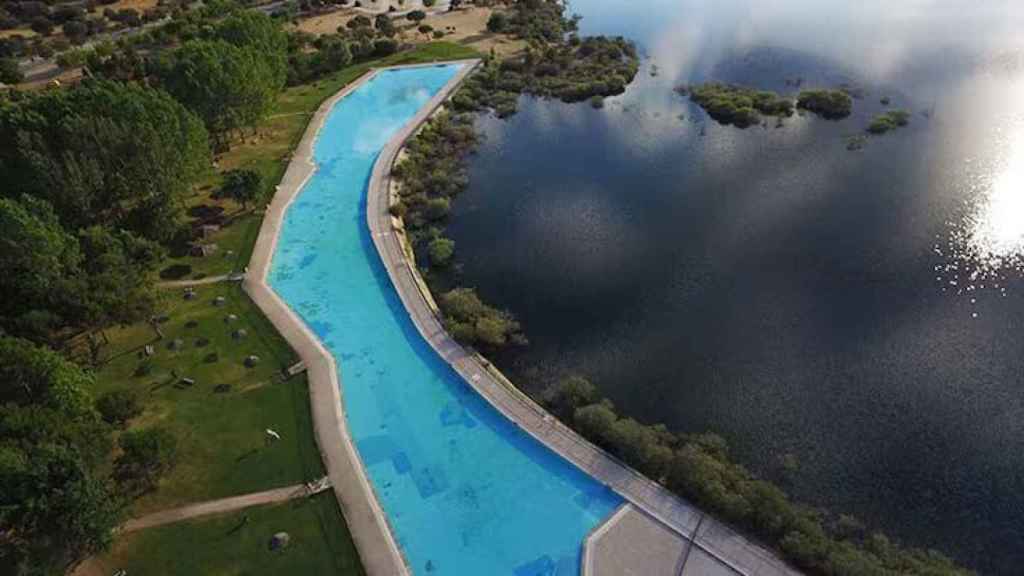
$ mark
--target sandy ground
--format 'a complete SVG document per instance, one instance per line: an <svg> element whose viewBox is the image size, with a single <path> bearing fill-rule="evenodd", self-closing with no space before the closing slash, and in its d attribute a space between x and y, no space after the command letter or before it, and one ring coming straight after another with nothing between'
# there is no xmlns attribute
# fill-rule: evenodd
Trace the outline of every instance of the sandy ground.
<svg viewBox="0 0 1024 576"><path fill-rule="evenodd" d="M493 9L470 6L458 10L429 15L423 23L446 32L443 40L468 46L486 54L493 50L500 55L511 55L524 49L527 43L487 32L486 25ZM340 10L333 13L315 16L301 21L297 29L316 35L335 33L339 27L343 26L359 13L352 10ZM431 36L420 34L414 25L403 17L395 17L395 25L401 29L399 37L402 41L416 44L434 40Z"/></svg>
<svg viewBox="0 0 1024 576"><path fill-rule="evenodd" d="M129 9L129 8L137 10L140 12L154 8L157 4L157 0L119 0L115 3L108 6L101 6L96 10L101 14L105 8L111 8L115 10Z"/></svg>

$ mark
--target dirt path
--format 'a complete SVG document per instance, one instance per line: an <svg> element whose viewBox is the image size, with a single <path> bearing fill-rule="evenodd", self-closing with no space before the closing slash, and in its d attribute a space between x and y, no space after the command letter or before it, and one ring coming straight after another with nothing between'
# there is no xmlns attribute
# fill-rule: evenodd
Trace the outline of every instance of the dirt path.
<svg viewBox="0 0 1024 576"><path fill-rule="evenodd" d="M305 484L298 484L280 488L183 506L179 508L164 510L126 521L119 529L123 532L130 532L204 516L230 512L254 506L282 502L292 499L308 496L310 491Z"/></svg>
<svg viewBox="0 0 1024 576"><path fill-rule="evenodd" d="M219 275L217 276L212 276L199 279L168 281L163 281L156 284L158 288L170 288L187 287L205 285L234 280L241 282L242 278L234 278L233 275Z"/></svg>

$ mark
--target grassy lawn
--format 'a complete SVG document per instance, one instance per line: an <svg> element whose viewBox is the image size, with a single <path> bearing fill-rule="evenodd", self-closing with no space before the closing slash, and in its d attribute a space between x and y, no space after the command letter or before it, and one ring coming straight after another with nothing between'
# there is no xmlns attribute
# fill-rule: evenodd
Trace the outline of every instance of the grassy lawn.
<svg viewBox="0 0 1024 576"><path fill-rule="evenodd" d="M97 394L128 387L139 392L145 412L130 423L133 428L158 424L170 428L178 438L178 464L162 481L157 490L136 501L131 512L135 515L188 503L273 488L322 476L322 465L314 441L309 411L308 392L304 374L281 382L280 369L297 361L293 352L237 284L219 284L197 287L194 300L184 300L180 290L166 290L163 311L169 318L160 327L165 337L158 341L152 327L143 323L107 332L112 342L105 350L110 360L98 370ZM265 428L273 428L283 440L265 446ZM244 359L253 354L261 359L252 369L245 366ZM153 345L154 355L146 359L142 353L145 344ZM236 341L231 334L240 328L248 334ZM193 386L182 385L181 378L196 380ZM217 296L226 299L221 307L213 305ZM237 315L237 321L225 322L228 315ZM177 350L168 347L177 340L181 344Z"/></svg>
<svg viewBox="0 0 1024 576"><path fill-rule="evenodd" d="M245 136L217 159L220 171L243 168L254 170L260 173L268 190L272 190L282 178L293 150L300 140L310 120L323 101L374 67L424 63L480 57L480 53L471 48L448 42L433 42L384 58L355 64L325 77L315 82L286 89L280 97L274 109L255 134ZM189 201L190 207L211 206L222 208L231 222L208 240L218 245L218 253L207 257L181 256L169 259L167 265L186 265L192 268L188 278L199 278L243 270L248 263L263 217L257 213L241 214L238 206L229 200L214 200L209 195L219 187L221 178L218 174L212 173Z"/></svg>
<svg viewBox="0 0 1024 576"><path fill-rule="evenodd" d="M127 535L118 540L109 554L90 560L88 574L108 575L124 568L130 576L244 575L249 576L292 574L315 575L360 576L364 574L349 533L332 495L329 491L307 500L299 500L277 505L253 508L226 515L169 525ZM290 535L290 545L281 551L270 551L268 545L271 536L282 530ZM243 516L249 517L243 526Z"/></svg>

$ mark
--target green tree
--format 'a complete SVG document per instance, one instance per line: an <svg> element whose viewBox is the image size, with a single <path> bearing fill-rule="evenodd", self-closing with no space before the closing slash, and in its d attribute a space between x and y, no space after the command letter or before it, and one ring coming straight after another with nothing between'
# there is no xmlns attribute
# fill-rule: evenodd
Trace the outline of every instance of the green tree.
<svg viewBox="0 0 1024 576"><path fill-rule="evenodd" d="M221 39L240 48L251 48L261 55L268 63L272 70L272 81L277 85L279 90L283 87L287 74L288 38L278 22L261 12L254 10L243 10L235 13L223 20L216 28L216 36Z"/></svg>
<svg viewBox="0 0 1024 576"><path fill-rule="evenodd" d="M102 470L110 445L109 429L99 419L93 407L89 390L93 384L92 377L56 353L15 338L0 337L0 535L0 553L6 573L21 574L62 573L68 565L109 545L113 528L119 521L120 507Z"/></svg>
<svg viewBox="0 0 1024 576"><path fill-rule="evenodd" d="M560 419L571 424L576 410L585 406L596 403L601 399L595 386L585 378L578 376L573 376L561 380L547 391L545 401L546 406Z"/></svg>
<svg viewBox="0 0 1024 576"><path fill-rule="evenodd" d="M73 89L36 93L0 106L0 141L10 144L0 147L0 196L15 198L28 194L49 201L65 229L74 230L98 224L130 230L141 236L165 242L170 240L180 227L183 214L183 199L195 181L211 165L206 133L199 120L166 93L136 85L104 81L89 81Z"/></svg>
<svg viewBox="0 0 1024 576"><path fill-rule="evenodd" d="M9 84L18 84L24 80L24 75L21 71L16 60L12 58L0 58L0 83Z"/></svg>
<svg viewBox="0 0 1024 576"><path fill-rule="evenodd" d="M428 245L428 255L431 265L439 267L447 267L451 262L452 257L454 253L454 241L443 237L432 240Z"/></svg>
<svg viewBox="0 0 1024 576"><path fill-rule="evenodd" d="M508 28L508 17L503 13L499 12L495 12L488 18L487 27L488 31L496 33L500 33L506 31Z"/></svg>
<svg viewBox="0 0 1024 576"><path fill-rule="evenodd" d="M406 14L406 19L414 23L418 23L425 19L427 16L425 12L421 10L413 10Z"/></svg>
<svg viewBox="0 0 1024 576"><path fill-rule="evenodd" d="M177 454L177 438L166 428L155 427L141 430L131 430L121 435L119 445L122 451L115 464L118 481L129 493L141 493L154 489L161 476L174 467Z"/></svg>
<svg viewBox="0 0 1024 576"><path fill-rule="evenodd" d="M249 203L257 201L262 195L262 178L259 173L252 170L244 169L239 169L226 172L220 192L222 196L227 197L241 204L244 210L248 208Z"/></svg>
<svg viewBox="0 0 1024 576"><path fill-rule="evenodd" d="M76 238L64 231L50 206L45 202L26 196L19 200L0 198L0 328L8 333L28 337L36 341L43 340L71 314L69 294L78 293L78 278L81 256Z"/></svg>
<svg viewBox="0 0 1024 576"><path fill-rule="evenodd" d="M243 128L255 126L269 111L277 95L283 87L284 79L278 76L275 59L264 57L256 47L240 47L222 40L195 40L188 42L173 55L169 64L159 71L164 87L178 100L202 119L218 147L223 148L230 134Z"/></svg>
<svg viewBox="0 0 1024 576"><path fill-rule="evenodd" d="M19 406L39 405L48 407L74 418L92 413L93 408L90 388L95 384L92 376L54 352L21 339L0 336L0 404L11 404Z"/></svg>
<svg viewBox="0 0 1024 576"><path fill-rule="evenodd" d="M385 14L378 14L374 20L374 28L382 35L390 38L396 34L397 30L391 18Z"/></svg>
<svg viewBox="0 0 1024 576"><path fill-rule="evenodd" d="M150 317L155 310L157 298L151 276L163 258L164 252L160 246L123 230L114 232L104 227L94 226L80 231L79 240L83 256L82 270L84 287L78 299L80 313L79 324L84 327L101 328L116 324L124 325Z"/></svg>
<svg viewBox="0 0 1024 576"><path fill-rule="evenodd" d="M606 403L599 403L585 406L576 410L573 417L574 427L584 436L604 448L611 449L611 440L614 428L618 418L611 406Z"/></svg>
<svg viewBox="0 0 1024 576"><path fill-rule="evenodd" d="M141 414L142 408L138 400L138 396L134 391L125 389L108 392L97 399L96 406L104 421L109 424L123 428L127 421Z"/></svg>

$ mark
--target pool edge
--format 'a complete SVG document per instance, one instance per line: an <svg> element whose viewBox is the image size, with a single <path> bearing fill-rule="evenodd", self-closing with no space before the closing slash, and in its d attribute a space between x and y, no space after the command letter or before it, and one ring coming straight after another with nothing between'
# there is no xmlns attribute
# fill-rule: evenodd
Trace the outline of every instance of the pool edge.
<svg viewBox="0 0 1024 576"><path fill-rule="evenodd" d="M479 61L475 59L395 66L371 69L323 102L310 120L266 211L243 284L244 289L296 352L306 366L315 439L336 499L348 525L367 576L407 576L411 573L361 461L348 429L336 361L306 325L269 285L267 278L287 210L316 171L314 146L327 119L336 104L382 71L453 64L470 64L447 82L407 125L418 125L436 109Z"/></svg>

